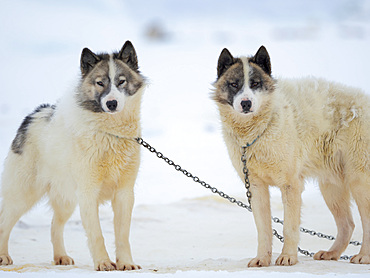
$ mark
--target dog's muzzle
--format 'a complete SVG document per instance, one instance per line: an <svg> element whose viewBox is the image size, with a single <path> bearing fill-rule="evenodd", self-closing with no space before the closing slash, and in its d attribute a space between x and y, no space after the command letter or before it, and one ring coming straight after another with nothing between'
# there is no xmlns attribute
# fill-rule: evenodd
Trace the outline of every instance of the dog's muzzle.
<svg viewBox="0 0 370 278"><path fill-rule="evenodd" d="M252 106L252 102L249 100L243 100L242 102L241 100L241 105L243 113L249 113Z"/></svg>
<svg viewBox="0 0 370 278"><path fill-rule="evenodd" d="M107 108L111 111L109 112L114 112L116 109L118 105L117 101L115 100L109 100L111 101L107 101L106 104Z"/></svg>

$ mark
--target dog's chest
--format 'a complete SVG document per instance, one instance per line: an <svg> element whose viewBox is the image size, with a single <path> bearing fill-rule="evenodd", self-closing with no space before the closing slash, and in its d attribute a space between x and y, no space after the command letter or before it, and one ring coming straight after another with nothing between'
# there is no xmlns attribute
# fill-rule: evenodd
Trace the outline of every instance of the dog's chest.
<svg viewBox="0 0 370 278"><path fill-rule="evenodd" d="M267 145L263 142L263 138L259 138L254 144L245 149L246 165L245 165L248 169L250 179L252 183L261 183L273 185L279 185L285 182L285 178L284 171L282 171L283 162L284 158L277 152L271 151L268 144ZM243 171L244 165L242 162L241 157L243 153L243 148L235 136L225 134L225 140L230 157L234 167L243 181L244 179L244 175Z"/></svg>
<svg viewBox="0 0 370 278"><path fill-rule="evenodd" d="M103 152L99 160L98 165L99 169L102 171L106 179L110 176L114 176L128 169L133 162L137 159L139 151L137 146L130 143L119 143L117 144L113 144Z"/></svg>
<svg viewBox="0 0 370 278"><path fill-rule="evenodd" d="M78 149L76 149L80 154L80 165L81 170L89 172L91 176L90 179L93 179L95 184L110 183L118 183L123 175L132 171L137 168L137 166L140 156L140 146L133 140L122 139L111 136L97 136L91 140L83 140L79 141Z"/></svg>

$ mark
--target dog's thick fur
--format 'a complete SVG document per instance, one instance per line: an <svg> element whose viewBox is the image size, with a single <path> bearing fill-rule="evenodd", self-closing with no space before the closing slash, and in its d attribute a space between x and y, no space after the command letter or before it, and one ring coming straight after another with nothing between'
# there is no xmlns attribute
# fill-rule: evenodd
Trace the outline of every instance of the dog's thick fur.
<svg viewBox="0 0 370 278"><path fill-rule="evenodd" d="M258 234L258 249L257 256L249 262L249 266L267 266L271 263L272 245L272 235L269 186L276 186L281 189L284 208L284 244L282 252L276 261L276 265L292 265L297 263L297 250L299 235L301 196L306 178L312 177L317 179L323 196L335 219L338 232L335 242L328 251L318 251L313 258L317 260L337 260L349 243L354 227L350 209L350 197L351 193L356 202L361 216L363 231L363 242L359 253L351 258L352 263L370 264L370 163L369 158L370 136L370 98L359 90L336 83L312 77L300 79L274 79L271 75L271 62L266 49L262 46L254 56L235 58L226 48L222 51L218 63L218 77L214 85L215 89L212 95L219 109L225 142L233 165L243 180L241 156L241 147L256 140L246 151L251 184L252 199L251 203Z"/></svg>
<svg viewBox="0 0 370 278"><path fill-rule="evenodd" d="M139 72L136 53L131 43L127 41L119 53L107 54L95 54L85 47L81 56L81 68L82 78L76 91L66 95L54 106L42 105L25 118L17 133L5 162L2 178L2 201L0 215L0 265L13 264L8 252L8 243L10 232L20 217L32 207L42 196L47 195L54 213L51 228L51 238L54 250L54 258L55 264L67 265L74 264L73 259L66 254L63 239L64 226L78 203L80 207L81 219L87 235L89 248L94 262L95 270L127 270L140 268L132 260L129 238L131 216L134 200L133 190L140 162L140 146L132 138L140 136L140 113L141 99L145 84L144 79ZM106 200L111 200L114 213L114 226L116 242L116 264L111 261L106 250L99 221L98 206Z"/></svg>

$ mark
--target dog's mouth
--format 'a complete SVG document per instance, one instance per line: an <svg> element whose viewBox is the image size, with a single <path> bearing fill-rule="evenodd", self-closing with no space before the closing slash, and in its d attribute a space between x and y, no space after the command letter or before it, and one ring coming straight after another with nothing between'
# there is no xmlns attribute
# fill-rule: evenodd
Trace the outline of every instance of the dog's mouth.
<svg viewBox="0 0 370 278"><path fill-rule="evenodd" d="M118 113L118 111L117 110L113 110L105 109L103 107L103 111L107 114L113 114L111 115Z"/></svg>

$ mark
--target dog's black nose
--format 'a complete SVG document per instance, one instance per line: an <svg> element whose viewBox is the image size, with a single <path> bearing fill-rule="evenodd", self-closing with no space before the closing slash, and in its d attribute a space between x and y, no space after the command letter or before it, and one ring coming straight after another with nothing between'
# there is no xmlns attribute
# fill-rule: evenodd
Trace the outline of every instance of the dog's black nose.
<svg viewBox="0 0 370 278"><path fill-rule="evenodd" d="M111 111L115 111L117 107L117 101L115 100L110 100L112 101L108 101L106 102L107 108Z"/></svg>
<svg viewBox="0 0 370 278"><path fill-rule="evenodd" d="M241 100L241 105L244 113L246 113L250 111L252 104L253 103L249 100L243 100L242 102Z"/></svg>

